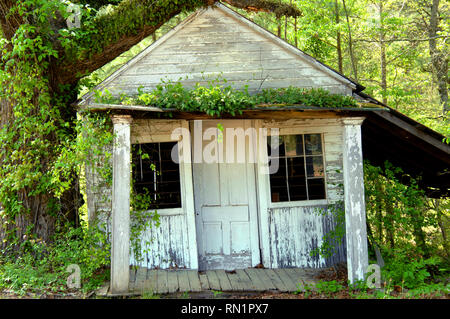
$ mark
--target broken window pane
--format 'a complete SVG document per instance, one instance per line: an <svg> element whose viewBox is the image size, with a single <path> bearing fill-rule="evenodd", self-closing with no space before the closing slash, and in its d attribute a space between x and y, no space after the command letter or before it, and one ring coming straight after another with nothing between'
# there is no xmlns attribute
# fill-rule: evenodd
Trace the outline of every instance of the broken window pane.
<svg viewBox="0 0 450 319"><path fill-rule="evenodd" d="M134 192L141 195L148 194L151 201L149 209L180 208L181 204L180 177L179 164L175 163L171 158L172 148L178 148L177 142L165 142L163 143L154 143L138 144L134 146L132 153L132 164ZM174 150L178 153L177 149Z"/></svg>
<svg viewBox="0 0 450 319"><path fill-rule="evenodd" d="M306 163L307 173L308 177L323 177L324 175L324 171L323 160L322 156L316 156L312 157L307 155L306 159Z"/></svg>
<svg viewBox="0 0 450 319"><path fill-rule="evenodd" d="M279 163L279 170L270 175L270 185L272 202L297 201L303 200L326 199L324 164L321 134L309 134L299 135L284 135L278 137L279 143L279 149L276 148L270 136L268 139L268 151L269 159L277 158Z"/></svg>
<svg viewBox="0 0 450 319"><path fill-rule="evenodd" d="M304 161L303 157L298 157L294 158L287 158L288 166L288 177L290 201L301 200L307 200L306 181L305 176L305 172Z"/></svg>
<svg viewBox="0 0 450 319"><path fill-rule="evenodd" d="M321 134L305 134L305 151L306 155L321 155L322 153L322 147Z"/></svg>
<svg viewBox="0 0 450 319"><path fill-rule="evenodd" d="M288 190L287 186L286 177L286 161L284 158L279 160L279 167L278 171L270 175L271 193L272 202L287 201L289 200Z"/></svg>
<svg viewBox="0 0 450 319"><path fill-rule="evenodd" d="M285 151L286 156L292 156L303 155L303 140L301 135L285 135L287 136L283 136L283 139L285 144L286 152Z"/></svg>

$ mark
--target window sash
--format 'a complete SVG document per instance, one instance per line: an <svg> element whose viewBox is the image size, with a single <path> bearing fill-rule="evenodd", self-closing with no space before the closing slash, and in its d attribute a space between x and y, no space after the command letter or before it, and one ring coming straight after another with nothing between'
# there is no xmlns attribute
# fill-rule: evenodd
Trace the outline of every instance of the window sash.
<svg viewBox="0 0 450 319"><path fill-rule="evenodd" d="M181 172L180 164L174 163L169 163L173 159L162 158L163 152L167 155L171 153L171 148L179 142L153 142L151 143L135 144L134 146L141 149L139 153L133 152L133 162L135 165L133 173L133 182L135 186L135 190L140 194L144 193L139 191L146 188L153 201L148 210L164 210L181 209L183 206ZM150 159L142 159L142 154L149 153ZM161 149L161 144L171 144L166 148ZM148 145L148 150L141 150L143 145ZM155 170L151 170L150 165L155 165ZM173 189L166 189L172 184L174 184ZM157 202L162 200L168 200L164 202ZM170 176L168 181L165 177ZM143 165L149 166L144 168ZM144 178L144 173L147 175Z"/></svg>
<svg viewBox="0 0 450 319"><path fill-rule="evenodd" d="M272 204L285 203L312 201L322 201L327 199L326 182L325 166L324 155L324 144L323 133L316 133L312 134L291 134L302 137L302 146L303 150L301 155L290 155L272 156L268 156L269 160L273 159L277 159L284 162L285 168L284 167L285 172L284 177L286 181L286 185L287 193L288 200L272 201L273 197L272 188L274 187L272 184L272 174L269 178L270 188L270 198ZM289 169L288 160L293 158L303 158L304 175L304 179L306 191L306 199L302 200L291 200L291 189L289 185ZM306 151L305 135L320 135L320 154L307 154ZM322 159L321 163L323 168L323 176L308 176L307 158L320 158ZM310 185L308 184L308 180L323 180L323 198L319 199L311 199L310 192ZM283 142L284 154L286 154L286 144L287 143ZM289 135L280 135L280 137L287 136ZM266 138L270 139L271 135Z"/></svg>

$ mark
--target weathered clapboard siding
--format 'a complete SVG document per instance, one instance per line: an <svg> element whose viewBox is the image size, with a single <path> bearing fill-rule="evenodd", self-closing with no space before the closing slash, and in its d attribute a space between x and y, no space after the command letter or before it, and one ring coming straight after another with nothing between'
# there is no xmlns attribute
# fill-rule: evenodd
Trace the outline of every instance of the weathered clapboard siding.
<svg viewBox="0 0 450 319"><path fill-rule="evenodd" d="M341 238L341 243L336 242L334 248L335 250L333 255L325 258L325 266L327 267L335 265L339 263L347 262L346 247L346 237L344 233L342 240ZM323 233L325 234L332 230L336 229L336 220L333 214L329 212L328 214L322 217L322 223ZM336 209L343 209L343 204L336 204ZM341 225L344 227L346 225Z"/></svg>
<svg viewBox="0 0 450 319"><path fill-rule="evenodd" d="M131 143L134 144L146 143L159 142L165 142L172 141L171 136L173 131L178 128L182 127L182 120L155 120L141 119L137 119L133 121L131 129Z"/></svg>
<svg viewBox="0 0 450 319"><path fill-rule="evenodd" d="M351 85L340 77L332 74L306 56L302 56L300 51L294 53L286 48L286 44L280 44L281 40L273 37L256 25L246 20L230 10L220 5L196 13L134 59L126 67L110 77L97 89L107 89L113 94L117 95L121 93L136 94L139 87L143 86L145 90L154 89L162 80L181 81L185 87L193 87L196 83L207 85L209 80L214 80L220 77L226 79L231 86L242 89L247 86L250 93L266 88L276 88L292 86L309 88L320 87L341 94L351 95Z"/></svg>
<svg viewBox="0 0 450 319"><path fill-rule="evenodd" d="M269 222L270 228L269 232L270 240L271 268L289 268L293 267L308 268L318 268L331 266L340 262L346 262L345 241L345 235L343 243L335 247L335 253L331 256L327 258L323 258L316 255L311 257L311 252L322 244L324 235L335 228L335 221L331 213L323 214L323 211L327 211L327 206L308 206L304 207L271 208L269 211Z"/></svg>
<svg viewBox="0 0 450 319"><path fill-rule="evenodd" d="M189 251L189 245L187 233L186 216L185 214L176 215L160 216L160 227L148 227L141 235L142 251L143 261L138 261L132 256L129 264L149 268L157 268L166 269L174 267L185 268L192 268Z"/></svg>
<svg viewBox="0 0 450 319"><path fill-rule="evenodd" d="M98 227L110 235L111 228L110 221L112 206L112 187L108 181L100 174L101 170L105 168L106 165L112 165L112 157L106 162L105 157L96 155L91 153L88 157L85 167L86 190L88 219L90 225L97 223ZM102 150L104 154L107 153L111 154L113 147L112 145L105 145Z"/></svg>
<svg viewBox="0 0 450 319"><path fill-rule="evenodd" d="M327 200L319 205L312 204L308 206L308 201L297 206L288 202L285 207L277 202L277 206L271 206L269 197L267 220L269 225L270 268L298 267L310 267L315 268L329 266L345 260L345 243L337 247L336 254L329 258L312 257L310 254L312 250L320 246L324 235L335 227L335 221L332 214L320 214L318 210L327 210L329 205L339 205L343 198L343 185L342 134L343 128L340 120L336 118L332 119L301 119L262 121L261 128L279 128L279 135L292 134L300 134L319 133L323 134L326 173L326 182Z"/></svg>

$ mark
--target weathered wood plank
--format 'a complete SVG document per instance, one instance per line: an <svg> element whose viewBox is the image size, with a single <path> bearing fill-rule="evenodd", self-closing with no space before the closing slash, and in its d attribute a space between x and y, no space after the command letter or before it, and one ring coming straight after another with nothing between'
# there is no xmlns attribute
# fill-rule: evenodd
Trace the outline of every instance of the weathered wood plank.
<svg viewBox="0 0 450 319"><path fill-rule="evenodd" d="M231 291L232 289L232 287L227 275L224 270L215 270L215 272L219 281L220 285L222 291Z"/></svg>
<svg viewBox="0 0 450 319"><path fill-rule="evenodd" d="M241 269L240 269L236 270L236 272L237 276L238 274L239 280L243 286L245 291L255 291L256 289L255 285L252 282L252 281L245 271Z"/></svg>
<svg viewBox="0 0 450 319"><path fill-rule="evenodd" d="M139 267L136 272L136 275L134 289L136 291L141 291L144 287L144 283L146 279L148 269L144 267Z"/></svg>
<svg viewBox="0 0 450 319"><path fill-rule="evenodd" d="M98 296L107 296L108 292L110 288L110 284L109 282L105 282L100 288L96 290L95 294Z"/></svg>
<svg viewBox="0 0 450 319"><path fill-rule="evenodd" d="M264 269L264 272L267 277L270 278L276 289L282 292L285 292L289 290L282 280L280 278L278 274L272 269Z"/></svg>
<svg viewBox="0 0 450 319"><path fill-rule="evenodd" d="M177 271L170 270L168 271L167 272L167 288L169 293L173 293L177 291L179 287L177 272Z"/></svg>
<svg viewBox="0 0 450 319"><path fill-rule="evenodd" d="M129 289L130 291L134 291L135 284L136 278L136 273L137 269L135 267L131 267L130 270L130 278Z"/></svg>
<svg viewBox="0 0 450 319"><path fill-rule="evenodd" d="M157 292L163 294L168 293L167 276L167 271L163 270L157 270Z"/></svg>
<svg viewBox="0 0 450 319"><path fill-rule="evenodd" d="M244 270L247 275L248 275L252 282L252 283L256 290L261 291L267 290L269 289L261 279L257 272L256 273L256 269L249 268Z"/></svg>
<svg viewBox="0 0 450 319"><path fill-rule="evenodd" d="M197 270L187 270L188 280L189 278L189 283L191 291L196 292L201 291L202 288L201 285L199 277L198 272Z"/></svg>
<svg viewBox="0 0 450 319"><path fill-rule="evenodd" d="M266 288L266 290L276 290L277 288L268 275L267 272L268 269L254 269L256 273L264 284L264 285Z"/></svg>
<svg viewBox="0 0 450 319"><path fill-rule="evenodd" d="M296 290L303 286L303 281L301 276L297 273L295 268L290 268L292 269L285 269L286 274L291 278L292 282L295 284Z"/></svg>
<svg viewBox="0 0 450 319"><path fill-rule="evenodd" d="M188 271L184 270L178 270L177 273L178 277L179 289L180 292L189 291L191 291L191 287L188 275Z"/></svg>
<svg viewBox="0 0 450 319"><path fill-rule="evenodd" d="M221 289L220 283L216 273L212 270L208 270L207 269L206 274L208 278L209 285L212 290L216 290L220 291Z"/></svg>
<svg viewBox="0 0 450 319"><path fill-rule="evenodd" d="M277 268L279 269L274 269L274 271L280 278L286 287L288 291L292 292L297 290L297 289L296 285L288 275L285 270L286 269L281 269Z"/></svg>
<svg viewBox="0 0 450 319"><path fill-rule="evenodd" d="M147 278L145 282L145 289L143 289L147 292L153 293L157 293L157 271L155 270L148 270L147 274Z"/></svg>
<svg viewBox="0 0 450 319"><path fill-rule="evenodd" d="M209 282L208 280L208 276L204 273L199 273L199 278L201 285L202 290L209 290L210 288Z"/></svg>
<svg viewBox="0 0 450 319"><path fill-rule="evenodd" d="M238 291L243 291L245 287L243 283L241 282L239 277L236 272L227 272L226 274L230 282L230 284L233 290Z"/></svg>
<svg viewBox="0 0 450 319"><path fill-rule="evenodd" d="M131 267L130 270L130 283L134 283L135 282L137 269L135 267Z"/></svg>

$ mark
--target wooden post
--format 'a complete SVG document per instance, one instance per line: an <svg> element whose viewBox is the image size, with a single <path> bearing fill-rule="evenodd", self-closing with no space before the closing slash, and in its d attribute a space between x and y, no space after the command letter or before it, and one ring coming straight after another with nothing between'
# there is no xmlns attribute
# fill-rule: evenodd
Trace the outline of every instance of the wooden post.
<svg viewBox="0 0 450 319"><path fill-rule="evenodd" d="M361 134L361 124L365 118L348 118L343 120L344 127L343 134L343 159L345 211L347 254L347 261L348 279L352 284L356 280L363 280L368 266L368 255L367 240L366 217L364 191L364 183L363 164Z"/></svg>
<svg viewBox="0 0 450 319"><path fill-rule="evenodd" d="M121 294L128 293L129 275L130 223L130 183L131 179L130 164L130 151L131 147L130 134L130 125L133 117L126 115L113 115L112 120L114 127L113 169L112 209L112 233L111 256L111 294Z"/></svg>

